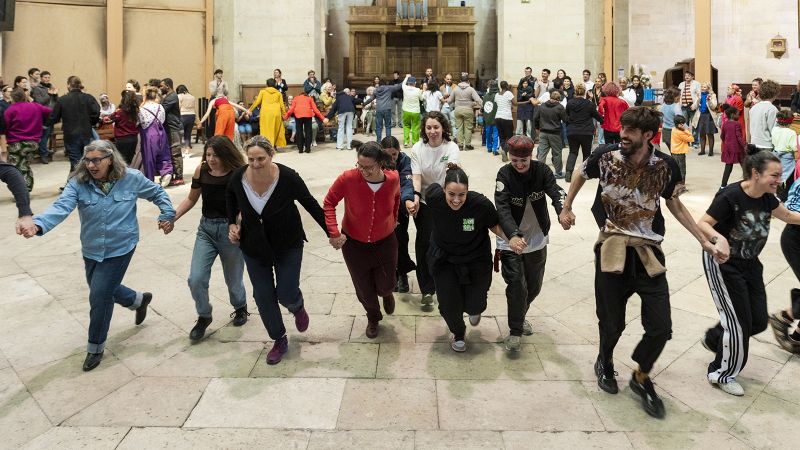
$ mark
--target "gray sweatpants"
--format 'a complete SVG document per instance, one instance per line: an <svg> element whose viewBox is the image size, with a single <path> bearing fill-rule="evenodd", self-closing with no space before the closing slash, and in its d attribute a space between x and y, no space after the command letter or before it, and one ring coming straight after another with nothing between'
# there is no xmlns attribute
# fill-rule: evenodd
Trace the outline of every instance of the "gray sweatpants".
<svg viewBox="0 0 800 450"><path fill-rule="evenodd" d="M559 175L563 172L562 149L563 144L559 133L554 133L540 132L539 139L539 146L537 152L537 160L545 164L546 157L549 151L552 151L552 161L554 172Z"/></svg>

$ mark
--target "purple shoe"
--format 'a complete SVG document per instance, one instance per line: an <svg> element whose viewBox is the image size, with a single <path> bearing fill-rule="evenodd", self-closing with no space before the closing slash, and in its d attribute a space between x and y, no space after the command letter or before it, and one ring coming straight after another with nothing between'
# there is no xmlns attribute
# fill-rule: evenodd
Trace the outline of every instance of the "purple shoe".
<svg viewBox="0 0 800 450"><path fill-rule="evenodd" d="M294 314L295 318L295 323L296 327L299 332L304 332L308 329L310 319L304 307L303 307Z"/></svg>
<svg viewBox="0 0 800 450"><path fill-rule="evenodd" d="M268 365L273 365L278 364L282 360L282 356L287 353L288 349L288 340L285 335L274 342L272 349L268 353L266 360Z"/></svg>

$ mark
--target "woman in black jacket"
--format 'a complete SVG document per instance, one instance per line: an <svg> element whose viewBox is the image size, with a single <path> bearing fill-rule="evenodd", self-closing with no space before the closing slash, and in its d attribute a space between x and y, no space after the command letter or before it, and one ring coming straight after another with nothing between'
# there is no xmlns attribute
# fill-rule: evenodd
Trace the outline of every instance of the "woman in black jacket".
<svg viewBox="0 0 800 450"><path fill-rule="evenodd" d="M586 89L584 83L579 83L575 88L575 96L567 102L566 111L568 119L567 132L567 138L570 149L566 166L565 181L569 182L577 159L579 147L584 161L589 156L593 139L595 127L593 119L595 119L602 124L603 118L598 112L594 104L591 100L585 98Z"/></svg>
<svg viewBox="0 0 800 450"><path fill-rule="evenodd" d="M288 343L279 305L286 307L295 317L295 324L299 332L307 331L309 320L299 282L303 248L306 237L295 201L299 202L312 216L328 236L323 210L296 171L272 161L275 150L267 139L262 136L254 136L245 145L248 165L236 170L229 181L227 193L227 204L230 241L239 243L253 288L253 294L263 323L274 344L267 356L267 364L278 364L288 349ZM241 224L237 223L241 213Z"/></svg>

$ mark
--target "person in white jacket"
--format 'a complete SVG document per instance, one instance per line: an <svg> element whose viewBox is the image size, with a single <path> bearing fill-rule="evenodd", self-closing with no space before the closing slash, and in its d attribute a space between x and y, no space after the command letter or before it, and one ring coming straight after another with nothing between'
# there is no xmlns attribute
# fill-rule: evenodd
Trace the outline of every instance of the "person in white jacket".
<svg viewBox="0 0 800 450"><path fill-rule="evenodd" d="M678 89L680 92L679 99L679 103L682 111L682 115L686 118L687 122L691 124L696 111L690 107L696 102L697 102L701 94L701 86L699 82L694 79L694 73L687 70L684 73L684 82L679 84ZM692 146L697 147L699 141L699 137L696 131L693 129L693 135L695 144Z"/></svg>

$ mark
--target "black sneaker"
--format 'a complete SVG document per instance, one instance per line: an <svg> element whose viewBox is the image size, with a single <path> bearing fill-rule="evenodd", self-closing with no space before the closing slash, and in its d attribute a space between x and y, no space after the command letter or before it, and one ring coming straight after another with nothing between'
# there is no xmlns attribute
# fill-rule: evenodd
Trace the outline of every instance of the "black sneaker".
<svg viewBox="0 0 800 450"><path fill-rule="evenodd" d="M717 352L717 345L709 340L708 337L708 333L705 333L702 339L701 338L701 342L704 348L710 352L716 354Z"/></svg>
<svg viewBox="0 0 800 450"><path fill-rule="evenodd" d="M198 317L196 324L192 329L189 336L191 341L197 341L203 338L206 330L212 321L212 317Z"/></svg>
<svg viewBox="0 0 800 450"><path fill-rule="evenodd" d="M102 351L99 353L88 353L83 364L83 371L90 371L97 367L100 363L103 357L103 353Z"/></svg>
<svg viewBox="0 0 800 450"><path fill-rule="evenodd" d="M661 419L665 417L665 409L663 403L656 393L652 382L648 376L642 384L636 382L635 372L634 372L629 383L629 386L633 392L641 396L643 408L650 416Z"/></svg>
<svg viewBox="0 0 800 450"><path fill-rule="evenodd" d="M232 325L238 327L244 325L248 320L248 316L251 314L247 312L247 306L236 309L232 314L231 312L230 316L233 320Z"/></svg>
<svg viewBox="0 0 800 450"><path fill-rule="evenodd" d="M613 363L602 364L599 355L594 366L594 370L597 377L598 386L604 391L611 394L616 394L620 391L615 377L619 374L614 370Z"/></svg>
<svg viewBox="0 0 800 450"><path fill-rule="evenodd" d="M147 313L148 306L152 300L152 293L145 292L140 306L136 309L135 320L135 324L139 325L145 320Z"/></svg>
<svg viewBox="0 0 800 450"><path fill-rule="evenodd" d="M408 293L410 289L409 290L409 285L408 278L407 274L403 274L398 276L397 285L397 292L402 293Z"/></svg>

